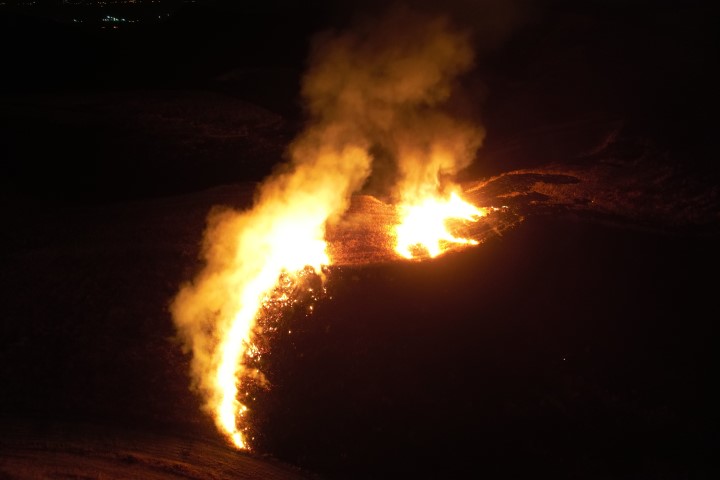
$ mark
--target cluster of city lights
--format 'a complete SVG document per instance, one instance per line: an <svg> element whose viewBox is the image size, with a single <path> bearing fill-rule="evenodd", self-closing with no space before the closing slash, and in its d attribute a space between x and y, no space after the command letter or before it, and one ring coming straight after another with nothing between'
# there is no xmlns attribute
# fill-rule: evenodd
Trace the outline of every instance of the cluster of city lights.
<svg viewBox="0 0 720 480"><path fill-rule="evenodd" d="M135 20L128 20L124 18L120 18L109 15L108 15L102 19L103 22L122 23L134 23L137 21Z"/></svg>

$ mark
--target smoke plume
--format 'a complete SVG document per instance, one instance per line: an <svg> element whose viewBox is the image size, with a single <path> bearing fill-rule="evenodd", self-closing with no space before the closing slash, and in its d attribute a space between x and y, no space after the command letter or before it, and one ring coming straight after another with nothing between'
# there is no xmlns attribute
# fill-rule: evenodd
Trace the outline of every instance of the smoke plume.
<svg viewBox="0 0 720 480"><path fill-rule="evenodd" d="M382 164L383 184L390 187L390 191L376 193L390 194L396 200L430 193L427 189L435 189L443 176L452 176L470 163L485 133L474 125L455 119L443 110L443 104L449 99L457 76L471 68L473 61L473 53L468 33L455 31L446 17L425 15L402 8L398 8L380 19L367 19L351 30L343 32L328 32L316 38L303 90L310 114L326 125L343 125L372 148L376 164Z"/></svg>

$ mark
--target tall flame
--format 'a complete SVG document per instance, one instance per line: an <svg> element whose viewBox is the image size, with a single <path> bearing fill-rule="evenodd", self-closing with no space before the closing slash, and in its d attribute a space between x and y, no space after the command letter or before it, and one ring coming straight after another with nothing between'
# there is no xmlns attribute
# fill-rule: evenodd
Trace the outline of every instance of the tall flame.
<svg viewBox="0 0 720 480"><path fill-rule="evenodd" d="M316 272L329 263L324 236L326 222L345 209L351 191L357 188L367 174L370 159L363 148L348 146L343 148L314 150L312 161L306 159L304 150L298 147L294 150L297 160L287 173L274 177L263 185L254 207L246 212L227 210L211 216L205 238L204 258L207 265L194 282L183 287L171 307L181 338L193 355L191 367L194 384L206 397L205 409L212 414L219 429L239 448L248 448L242 416L248 411L248 406L238 400L239 384L253 377L262 379L262 373L247 366L246 357L252 354L256 323L262 307L276 288L284 288L279 282L282 274L296 281L299 272L308 266Z"/></svg>
<svg viewBox="0 0 720 480"><path fill-rule="evenodd" d="M288 273L293 279L296 272L309 265L315 272L320 272L321 266L329 264L329 260L325 252L326 246L322 238L322 223L326 218L314 218L310 215L295 216L298 212L288 210L284 216L274 218L270 228L254 246L266 251L262 265L254 277L247 280L239 293L240 297L238 309L230 322L229 328L218 345L219 363L215 377L215 387L219 392L219 403L215 407L217 424L238 448L247 448L247 443L237 425L238 417L245 414L248 408L237 400L238 392L237 377L242 375L244 366L242 361L252 343L253 330L260 309L270 291L277 285L281 274Z"/></svg>

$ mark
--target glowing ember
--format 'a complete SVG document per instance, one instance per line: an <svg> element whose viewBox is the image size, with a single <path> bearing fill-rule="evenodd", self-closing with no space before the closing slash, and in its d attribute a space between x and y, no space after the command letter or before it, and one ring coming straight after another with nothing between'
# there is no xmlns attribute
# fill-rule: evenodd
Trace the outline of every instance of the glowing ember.
<svg viewBox="0 0 720 480"><path fill-rule="evenodd" d="M399 207L401 222L395 227L396 241L395 251L402 256L409 259L420 256L418 252L425 251L432 259L445 251L444 247L448 244L458 244L477 245L477 241L471 239L456 237L448 229L448 222L453 220L476 221L487 214L487 210L475 206L461 199L454 191L448 198L430 197L414 203L404 204Z"/></svg>

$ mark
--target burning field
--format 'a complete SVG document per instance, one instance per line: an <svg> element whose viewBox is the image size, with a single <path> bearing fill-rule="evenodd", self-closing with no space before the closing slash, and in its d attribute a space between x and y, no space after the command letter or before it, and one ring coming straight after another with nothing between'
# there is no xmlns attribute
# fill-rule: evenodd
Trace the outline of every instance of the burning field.
<svg viewBox="0 0 720 480"><path fill-rule="evenodd" d="M715 240L706 229L712 213L699 208L714 201L705 195L688 214L680 214L676 198L644 212L633 205L654 200L652 190L629 196L647 184L632 184L612 166L603 177L598 169L518 171L463 186L463 197L477 206L506 204L474 222L460 223L454 233L482 245L443 244L451 250L437 259L404 259L393 248L391 230L398 217L394 208L370 195L354 195L342 220L327 231L327 252L338 263L291 277L282 276L257 313L251 348L240 367L260 372L240 377L238 397L248 411L236 420L255 454L236 456L212 427L206 401L188 389L190 365L169 321L166 306L177 290L176 280L203 270L196 249L207 211L217 204L242 211L252 204L252 185L233 185L186 196L136 203L34 212L34 230L27 230L26 218L6 217L15 227L3 275L8 319L5 326L2 379L9 388L3 397L3 453L2 471L11 477L86 475L204 478L209 471L218 477L291 478L308 473L274 465L257 453L270 452L282 460L333 477L419 473L418 467L445 474L462 474L486 461L493 476L503 476L496 465L520 455L547 471L591 471L609 458L630 470L682 472L689 461L704 462L704 451L677 449L676 434L701 442L711 395L702 388L712 335L702 313L713 296L697 272L713 268ZM31 305L27 296L42 291L43 303ZM568 455L561 460L546 456L559 450ZM418 451L428 458L417 464ZM664 174L656 182L672 182Z"/></svg>
<svg viewBox="0 0 720 480"><path fill-rule="evenodd" d="M333 265L360 265L396 259L430 259L457 248L478 245L488 234L500 234L523 218L502 202L524 194L510 179L510 190L491 198L483 193L505 179L491 179L463 190L454 177L472 162L485 134L483 128L450 114L447 108L457 76L471 68L474 55L468 34L453 27L447 18L422 15L401 7L379 18L370 19L345 32L318 35L301 89L311 117L307 126L289 148L290 161L260 185L252 207L246 211L220 210L210 214L203 245L204 268L193 281L183 286L171 308L180 338L191 355L192 385L206 398L205 410L213 416L219 430L239 449L249 448L247 418L250 414L245 398L252 398L252 385L269 383L259 366L265 351L261 335L277 328L271 323L259 325L265 315L282 315L282 309L296 302L297 290L306 290L315 301L317 292L306 285L308 276L316 276L322 292L326 268ZM533 187L537 184L577 184L581 179L562 172L557 175L527 172ZM580 189L573 201L596 203L587 189ZM382 201L371 196L351 197L365 187L378 190ZM380 176L373 176L376 161L382 165ZM561 187L554 195L569 203ZM467 193L476 197L474 204L465 198ZM523 182L521 172L510 174ZM603 209L595 204L588 211ZM455 230L466 230L464 237Z"/></svg>
<svg viewBox="0 0 720 480"><path fill-rule="evenodd" d="M266 382L261 371L248 365L261 354L254 340L260 331L255 327L262 308L287 302L303 271L322 275L322 268L335 262L328 254L325 230L347 210L351 195L361 189L372 173L374 154L394 164L392 185L384 194L394 200L396 222L378 222L378 226L393 238L395 252L406 258L439 256L445 244L477 244L476 240L456 237L446 229L445 221L455 220L476 221L487 213L460 198L451 177L469 164L482 138L483 130L449 116L441 107L450 98L454 78L472 65L473 54L467 34L454 32L446 18L427 16L399 8L384 17L367 21L348 32L318 36L302 89L311 117L305 131L289 146L290 163L260 185L254 206L246 212L225 211L212 215L204 242L205 268L194 281L182 288L171 309L180 335L192 355L192 381L207 399L206 409L215 417L218 428L239 448L248 448L243 419L249 409L239 398L246 381ZM366 237L362 228L353 236ZM393 233L386 232L396 223Z"/></svg>
<svg viewBox="0 0 720 480"><path fill-rule="evenodd" d="M500 16L509 25L480 36L450 17L398 7L383 14L358 17L343 28L314 35L298 88L306 118L290 120L228 92L227 74L203 91L25 94L6 100L1 122L12 132L0 145L17 163L12 174L26 182L25 164L35 151L66 149L67 136L85 127L123 147L95 172L108 181L109 201L52 203L45 184L5 191L2 287L4 314L0 347L0 382L6 387L0 401L0 477L17 478L370 478L478 476L492 478L535 476L669 478L710 475L717 417L711 385L716 358L712 320L717 238L720 231L720 191L709 175L693 174L690 155L637 126L634 114L591 103L586 91L557 94L557 77L533 76L531 48L548 68L582 70L572 51L537 45L539 23ZM516 60L508 66L490 52L525 21L531 26L509 48ZM33 146L27 128L58 123L57 145ZM506 85L480 116L475 101L484 88L478 78ZM143 191L158 182L155 198L115 195L126 182ZM242 168L228 169L228 151L242 158ZM67 182L83 185L71 168ZM78 156L94 159L90 146Z"/></svg>

